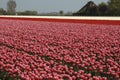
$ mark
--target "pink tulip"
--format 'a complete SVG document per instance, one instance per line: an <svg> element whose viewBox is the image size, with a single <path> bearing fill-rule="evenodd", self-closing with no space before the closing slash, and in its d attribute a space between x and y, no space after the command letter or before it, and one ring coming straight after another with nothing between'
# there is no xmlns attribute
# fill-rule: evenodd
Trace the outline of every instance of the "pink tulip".
<svg viewBox="0 0 120 80"><path fill-rule="evenodd" d="M120 66L119 68L120 60L119 55L120 49L119 51L120 33L120 26L118 25L102 25L94 24L72 23L68 23L46 22L40 21L42 22L36 21L8 20L4 20L0 19L0 71L1 74L4 70L5 71L12 77L14 76L18 76L24 80L37 80L50 79L61 80L65 78L71 80L81 79L86 80L107 80L109 75L111 79L112 80L115 78L118 79L120 78ZM99 74L105 75L105 77L103 77ZM93 75L97 74L97 76ZM4 77L7 75L3 76Z"/></svg>

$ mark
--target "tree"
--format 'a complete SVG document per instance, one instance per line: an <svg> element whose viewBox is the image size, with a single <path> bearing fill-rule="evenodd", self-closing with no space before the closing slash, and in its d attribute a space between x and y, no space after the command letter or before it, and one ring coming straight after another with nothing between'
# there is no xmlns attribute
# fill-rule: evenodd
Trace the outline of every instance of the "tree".
<svg viewBox="0 0 120 80"><path fill-rule="evenodd" d="M109 0L108 3L109 7L112 8L119 8L120 10L120 0Z"/></svg>
<svg viewBox="0 0 120 80"><path fill-rule="evenodd" d="M11 15L15 15L16 13L16 9L15 11L16 6L16 2L12 0L9 0L7 4L7 14Z"/></svg>
<svg viewBox="0 0 120 80"><path fill-rule="evenodd" d="M108 7L108 5L107 4L102 2L103 3L101 3L98 5L99 11L100 16L104 16L107 15Z"/></svg>
<svg viewBox="0 0 120 80"><path fill-rule="evenodd" d="M120 16L120 0L109 0L108 3L109 11L109 15L118 16Z"/></svg>
<svg viewBox="0 0 120 80"><path fill-rule="evenodd" d="M61 9L59 12L60 15L63 15L64 13L63 9L62 11Z"/></svg>

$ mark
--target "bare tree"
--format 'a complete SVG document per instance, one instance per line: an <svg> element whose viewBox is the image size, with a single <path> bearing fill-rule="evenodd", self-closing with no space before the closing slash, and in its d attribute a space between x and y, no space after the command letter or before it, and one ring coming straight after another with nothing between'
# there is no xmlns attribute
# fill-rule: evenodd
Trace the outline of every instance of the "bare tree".
<svg viewBox="0 0 120 80"><path fill-rule="evenodd" d="M11 15L15 15L16 13L16 9L15 11L16 6L16 2L12 0L9 0L7 4L7 14Z"/></svg>

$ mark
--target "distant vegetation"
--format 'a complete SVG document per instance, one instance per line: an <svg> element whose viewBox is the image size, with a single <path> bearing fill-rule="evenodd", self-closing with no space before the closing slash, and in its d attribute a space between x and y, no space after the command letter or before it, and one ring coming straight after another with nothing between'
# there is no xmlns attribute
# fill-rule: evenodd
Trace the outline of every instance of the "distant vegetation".
<svg viewBox="0 0 120 80"><path fill-rule="evenodd" d="M38 15L38 12L37 11L33 11L28 10L21 12L17 12L17 15Z"/></svg>
<svg viewBox="0 0 120 80"><path fill-rule="evenodd" d="M120 16L120 0L110 0L106 3L103 2L97 5L92 1L90 1L82 8L74 13L70 12L65 13L63 12L65 11L61 10L57 12L43 13L39 13L36 11L28 10L20 12L21 11L17 12L16 13L16 9L17 5L15 1L13 0L9 0L7 3L7 10L5 10L2 8L0 8L0 15L36 15L41 16L39 15L46 16L73 16L71 15L76 16Z"/></svg>

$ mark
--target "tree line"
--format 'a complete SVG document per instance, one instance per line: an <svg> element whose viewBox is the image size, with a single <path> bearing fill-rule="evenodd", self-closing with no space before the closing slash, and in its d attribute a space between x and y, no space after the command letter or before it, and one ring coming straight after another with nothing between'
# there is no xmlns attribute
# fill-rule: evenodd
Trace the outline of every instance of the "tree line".
<svg viewBox="0 0 120 80"><path fill-rule="evenodd" d="M88 6L87 10L81 11L77 11L79 12L73 13L74 16L74 14L78 16L120 16L120 0L110 0L106 3L103 2L95 6ZM2 8L0 8L0 15L38 15L38 13L39 12L35 11L28 10L20 12L16 12L16 9L17 5L15 1L13 0L9 0L7 3L7 11ZM63 16L64 16L63 12L64 13L62 10L58 13ZM66 13L65 15L67 15Z"/></svg>

